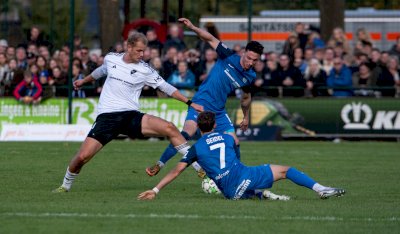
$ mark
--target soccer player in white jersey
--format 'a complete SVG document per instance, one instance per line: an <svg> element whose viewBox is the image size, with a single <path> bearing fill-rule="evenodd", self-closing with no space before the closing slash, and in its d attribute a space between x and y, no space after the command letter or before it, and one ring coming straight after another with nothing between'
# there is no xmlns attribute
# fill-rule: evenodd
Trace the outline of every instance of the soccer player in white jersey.
<svg viewBox="0 0 400 234"><path fill-rule="evenodd" d="M173 124L157 117L139 112L139 96L144 85L159 89L170 96L180 101L185 103L199 112L203 111L203 106L193 103L179 92L176 88L165 82L162 77L146 63L142 61L143 55L147 45L147 40L144 34L138 33L133 33L128 37L127 44L127 51L121 54L113 53L109 53L104 59L103 65L98 68L82 80L78 80L74 82L74 88L78 89L88 82L93 81L107 75L107 78L100 96L98 107L98 115L88 135L82 144L80 149L71 161L65 175L62 185L52 192L67 192L71 189L71 185L83 166L87 162L110 141L120 134L125 134L131 137L150 136L166 136L181 154L185 154L190 147L185 139Z"/></svg>

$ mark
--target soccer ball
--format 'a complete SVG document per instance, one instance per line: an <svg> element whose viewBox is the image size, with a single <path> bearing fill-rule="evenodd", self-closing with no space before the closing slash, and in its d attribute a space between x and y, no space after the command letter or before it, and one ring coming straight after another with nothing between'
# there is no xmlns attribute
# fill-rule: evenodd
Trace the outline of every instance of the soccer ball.
<svg viewBox="0 0 400 234"><path fill-rule="evenodd" d="M213 180L207 177L205 177L202 182L202 188L205 193L210 194L220 194L221 192Z"/></svg>

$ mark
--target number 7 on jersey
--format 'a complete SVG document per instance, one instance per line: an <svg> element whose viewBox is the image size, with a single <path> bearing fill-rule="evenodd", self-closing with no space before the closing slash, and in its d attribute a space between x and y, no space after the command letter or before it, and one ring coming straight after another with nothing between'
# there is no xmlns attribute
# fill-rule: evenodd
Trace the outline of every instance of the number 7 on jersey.
<svg viewBox="0 0 400 234"><path fill-rule="evenodd" d="M225 143L217 143L219 144L215 144L210 146L210 150L214 150L219 149L220 151L219 156L220 154L220 169L221 169L225 168L226 164L225 163Z"/></svg>

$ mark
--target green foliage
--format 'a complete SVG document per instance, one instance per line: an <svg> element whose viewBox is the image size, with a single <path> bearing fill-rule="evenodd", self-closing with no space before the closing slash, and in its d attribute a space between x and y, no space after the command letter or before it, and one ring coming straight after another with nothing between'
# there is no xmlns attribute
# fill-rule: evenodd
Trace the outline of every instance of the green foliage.
<svg viewBox="0 0 400 234"><path fill-rule="evenodd" d="M255 165L266 163L292 165L305 172L322 184L334 186L343 186L348 192L344 197L322 200L312 191L295 185L289 181L278 181L272 188L272 192L289 195L295 199L287 202L250 200L240 201L227 201L219 195L208 195L201 191L201 181L190 167L175 181L162 190L155 201L137 201L136 196L141 192L151 188L173 167L180 157L176 157L155 177L148 177L144 171L145 167L155 162L168 142L162 141L157 143L144 141L124 142L115 140L105 147L82 171L76 180L71 192L64 194L51 194L51 190L59 186L70 158L78 150L80 143L32 143L24 142L10 143L0 142L0 233L189 233L232 233L400 233L400 212L398 205L400 194L398 166L400 162L398 143L360 142L334 144L330 142L241 142L242 158L247 165Z"/></svg>

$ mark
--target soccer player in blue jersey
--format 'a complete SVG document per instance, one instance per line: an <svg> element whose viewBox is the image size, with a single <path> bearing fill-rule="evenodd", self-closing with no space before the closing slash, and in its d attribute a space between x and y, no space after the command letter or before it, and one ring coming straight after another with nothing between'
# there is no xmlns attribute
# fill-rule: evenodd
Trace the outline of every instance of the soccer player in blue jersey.
<svg viewBox="0 0 400 234"><path fill-rule="evenodd" d="M218 55L218 60L210 72L207 78L200 86L198 92L193 96L193 101L203 106L204 110L208 110L216 113L216 118L217 126L215 130L217 132L230 134L235 140L235 144L239 145L239 141L235 134L233 125L227 114L225 108L225 104L230 93L237 89L241 88L243 92L241 99L241 106L244 116L240 126L242 130L247 130L249 122L249 109L251 102L250 88L256 77L253 67L263 52L263 46L259 43L255 41L248 42L244 53L240 56L233 51L208 32L193 25L189 19L182 18L178 20L185 24L188 28L192 30L203 40L209 43L216 51ZM195 134L198 128L196 121L198 114L193 108L189 108L183 129L182 135L188 140ZM145 169L149 176L153 176L157 174L168 160L174 156L177 152L171 143L164 152L157 163L153 166ZM198 172L200 167L194 165L193 165Z"/></svg>
<svg viewBox="0 0 400 234"><path fill-rule="evenodd" d="M210 178L214 180L218 187L226 198L236 200L257 197L261 198L266 197L267 190L262 190L271 187L274 182L283 179L288 179L297 184L313 190L323 199L335 196L338 197L345 193L345 189L327 187L317 183L307 175L293 167L286 166L265 164L258 166L246 166L239 161L238 154L238 149L234 141L233 137L228 134L214 132L216 121L216 114L209 111L205 111L200 113L197 120L202 136L188 151L174 169L173 169L152 189L139 194L138 199L143 200L149 200L154 199L160 190L172 181L184 171L187 166L196 161L200 164Z"/></svg>

